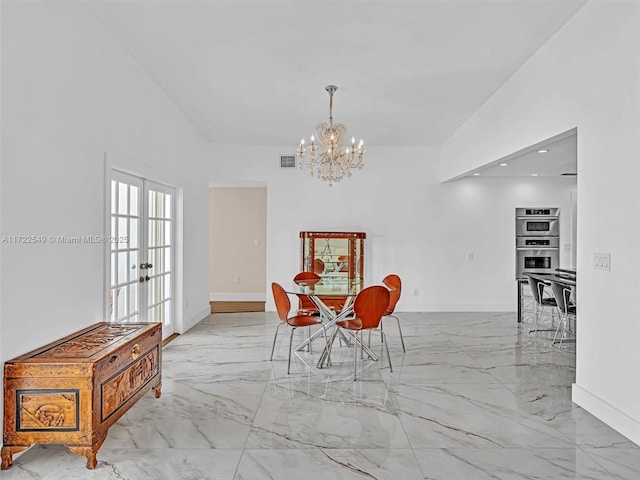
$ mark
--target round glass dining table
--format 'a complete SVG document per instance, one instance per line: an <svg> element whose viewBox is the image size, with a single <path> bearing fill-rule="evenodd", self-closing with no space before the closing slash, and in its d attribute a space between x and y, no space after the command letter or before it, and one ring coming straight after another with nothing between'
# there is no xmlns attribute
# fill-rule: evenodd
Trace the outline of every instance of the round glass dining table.
<svg viewBox="0 0 640 480"><path fill-rule="evenodd" d="M322 368L328 360L331 345L339 332L337 326L332 333L328 331L339 321L347 317L353 313L353 303L355 298L364 287L363 283L351 281L343 277L323 277L319 280L311 280L307 279L294 282L286 289L287 293L297 295L305 295L317 306L323 321L319 329L294 348L297 351L302 350L311 342L326 331L329 338L329 345L325 346L317 364L317 368ZM337 310L327 304L336 299L344 300L342 308ZM367 351L368 355L375 360L376 356L373 352ZM370 350L365 346L365 350Z"/></svg>

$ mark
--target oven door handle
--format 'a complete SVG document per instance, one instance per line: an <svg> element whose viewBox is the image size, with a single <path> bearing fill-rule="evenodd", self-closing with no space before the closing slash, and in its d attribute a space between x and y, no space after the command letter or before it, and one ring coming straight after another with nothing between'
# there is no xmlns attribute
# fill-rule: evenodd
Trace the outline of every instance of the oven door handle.
<svg viewBox="0 0 640 480"><path fill-rule="evenodd" d="M557 251L560 249L556 247L543 247L539 248L521 247L517 247L516 250L519 251Z"/></svg>

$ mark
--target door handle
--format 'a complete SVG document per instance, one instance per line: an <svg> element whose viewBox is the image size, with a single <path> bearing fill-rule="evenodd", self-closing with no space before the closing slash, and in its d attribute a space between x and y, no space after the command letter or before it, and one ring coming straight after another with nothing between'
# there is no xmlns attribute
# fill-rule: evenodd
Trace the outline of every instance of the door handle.
<svg viewBox="0 0 640 480"><path fill-rule="evenodd" d="M153 268L153 265L150 263L141 263L140 266L141 269L149 269Z"/></svg>

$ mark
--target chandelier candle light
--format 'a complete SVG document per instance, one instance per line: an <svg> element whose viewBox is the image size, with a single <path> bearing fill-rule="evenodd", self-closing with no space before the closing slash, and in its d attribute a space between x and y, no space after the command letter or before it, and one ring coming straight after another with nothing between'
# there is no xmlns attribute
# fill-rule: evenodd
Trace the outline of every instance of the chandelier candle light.
<svg viewBox="0 0 640 480"><path fill-rule="evenodd" d="M345 176L351 176L351 169L362 168L363 164L362 160L365 153L363 139L356 145L355 137L351 138L351 145L343 148L342 143L347 130L345 125L341 124L334 125L332 113L333 95L338 87L334 85L329 85L324 88L329 94L329 124L323 122L317 126L318 141L322 151L318 152L318 147L312 134L309 147L305 146L305 139L301 140L297 153L300 168L306 167L310 169L311 176L316 176L322 180L328 181L330 186L334 183L339 181Z"/></svg>

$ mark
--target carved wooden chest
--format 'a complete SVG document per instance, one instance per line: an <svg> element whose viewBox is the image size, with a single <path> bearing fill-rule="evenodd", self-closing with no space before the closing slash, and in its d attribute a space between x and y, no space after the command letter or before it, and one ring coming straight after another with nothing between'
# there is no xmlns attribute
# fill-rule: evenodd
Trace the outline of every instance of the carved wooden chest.
<svg viewBox="0 0 640 480"><path fill-rule="evenodd" d="M106 438L108 428L152 388L157 399L161 395L161 380L162 326L158 323L132 323L116 324L101 322L5 363L4 370L4 443L1 453L3 471L11 466L13 455L26 449L33 444L64 444L72 453L87 456L87 468L95 468L97 451Z"/></svg>

